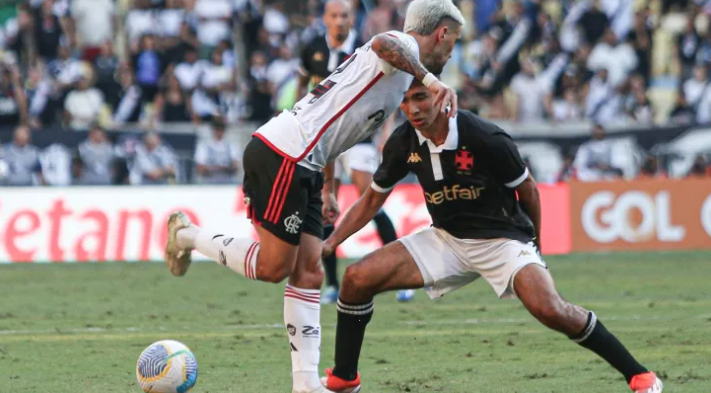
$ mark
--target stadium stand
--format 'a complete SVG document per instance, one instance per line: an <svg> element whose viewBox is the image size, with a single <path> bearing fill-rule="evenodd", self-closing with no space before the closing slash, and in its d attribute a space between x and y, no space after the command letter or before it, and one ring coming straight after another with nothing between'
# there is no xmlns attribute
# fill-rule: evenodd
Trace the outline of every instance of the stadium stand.
<svg viewBox="0 0 711 393"><path fill-rule="evenodd" d="M213 139L213 119L226 123L225 141L230 142L229 167L239 168L239 153L253 130L277 112L294 105L300 49L325 30L320 17L323 7L321 0L13 0L0 4L0 132L3 185L30 184L106 184L107 178L90 170L92 159L111 144L110 169L109 183L206 182L205 164L194 161L204 149L223 145ZM442 78L459 91L460 105L498 123L514 136L540 180L550 182L574 178L584 179L601 159L587 158L595 145L608 156L616 177L633 178L655 167L672 178L708 172L711 143L711 102L708 74L711 52L708 28L711 9L704 1L583 0L579 1L541 0L463 0L456 2L471 20ZM363 41L382 31L401 28L407 0L351 0L357 11L353 28ZM159 179L148 179L139 168L145 145L157 144L163 156L173 155L174 170ZM68 156L62 175L48 176L41 162ZM606 129L605 141L586 143L593 129ZM239 182L240 176L237 168L219 181ZM22 142L30 126L31 142ZM588 147L576 154L579 145Z"/></svg>

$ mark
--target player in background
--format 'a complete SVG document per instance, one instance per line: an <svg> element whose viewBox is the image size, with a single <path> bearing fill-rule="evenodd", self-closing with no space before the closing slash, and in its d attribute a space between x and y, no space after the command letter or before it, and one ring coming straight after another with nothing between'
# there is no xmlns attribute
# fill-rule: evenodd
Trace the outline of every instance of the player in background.
<svg viewBox="0 0 711 393"><path fill-rule="evenodd" d="M635 393L662 393L662 382L634 359L624 346L606 329L593 312L567 302L560 297L545 264L539 256L541 211L537 187L511 138L502 130L467 111L459 111L453 119L439 113L440 108L426 88L416 81L405 96L401 108L409 121L395 130L385 145L382 163L376 173L371 187L347 212L331 237L324 241L324 255L365 225L382 206L395 184L411 171L415 173L423 189L427 207L433 221L433 226L405 237L367 256L346 270L339 298L335 359L335 368L327 370L324 382L331 391L353 393L360 391L360 379L357 368L366 327L374 312L373 296L384 291L407 288L425 288L431 298L439 297L484 276L500 298L518 297L533 316L546 326L567 336L576 343L596 353L621 373Z"/></svg>
<svg viewBox="0 0 711 393"><path fill-rule="evenodd" d="M288 278L284 296L284 320L290 344L294 393L317 393L328 392L321 386L318 374L321 338L320 315L320 290L323 280L321 261L323 222L334 223L339 213L333 190L333 160L346 150L375 133L389 115L397 109L414 77L426 85L443 107L456 104L456 93L431 74L440 72L450 57L464 22L462 14L450 0L414 0L409 6L406 16L405 33L392 31L378 35L359 49L289 111L284 111L256 131L243 156L245 202L259 239L256 243L245 233L229 235L193 226L184 213L176 212L169 219L165 260L171 272L180 277L189 269L193 249L249 279L278 283Z"/></svg>
<svg viewBox="0 0 711 393"><path fill-rule="evenodd" d="M297 100L302 98L307 94L309 85L318 85L354 53L355 49L362 45L355 30L353 30L354 17L349 0L328 0L324 7L323 21L326 28L326 34L317 37L302 49ZM371 185L372 177L380 161L380 156L374 143L372 137L368 137L338 157L334 170L334 192L337 196L341 177L345 171L344 162L348 163L351 173L351 179L361 195ZM323 305L337 302L339 284L337 269L337 258L335 252L323 260L327 288L320 300ZM382 209L374 219L382 244L387 244L397 239L395 229L390 219ZM324 230L324 237L328 237L333 231L333 225L325 225Z"/></svg>

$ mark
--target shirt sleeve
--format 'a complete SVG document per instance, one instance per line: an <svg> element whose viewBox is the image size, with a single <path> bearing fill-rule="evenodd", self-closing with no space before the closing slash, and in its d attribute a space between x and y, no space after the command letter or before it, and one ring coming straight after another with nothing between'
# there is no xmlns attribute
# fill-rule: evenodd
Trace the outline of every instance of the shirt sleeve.
<svg viewBox="0 0 711 393"><path fill-rule="evenodd" d="M414 37L408 34L396 31L389 31L383 34L391 36L397 39L402 43L412 52L415 57L419 59L419 47ZM380 68L383 73L387 74L391 74L399 70L392 66L382 59L378 59L378 63Z"/></svg>
<svg viewBox="0 0 711 393"><path fill-rule="evenodd" d="M493 161L493 171L497 179L507 187L512 188L518 187L528 176L529 172L521 157L518 149L510 137L504 133L494 133L488 147Z"/></svg>
<svg viewBox="0 0 711 393"><path fill-rule="evenodd" d="M206 165L207 161L208 151L207 153L207 148L204 142L200 142L197 147L195 153L194 160L196 164L201 165Z"/></svg>
<svg viewBox="0 0 711 393"><path fill-rule="evenodd" d="M397 135L401 134L396 130L386 142L383 152L383 159L376 172L373 176L372 188L379 193L387 193L395 186L397 182L404 178L409 172L408 168L406 164L405 152L403 148L403 141Z"/></svg>

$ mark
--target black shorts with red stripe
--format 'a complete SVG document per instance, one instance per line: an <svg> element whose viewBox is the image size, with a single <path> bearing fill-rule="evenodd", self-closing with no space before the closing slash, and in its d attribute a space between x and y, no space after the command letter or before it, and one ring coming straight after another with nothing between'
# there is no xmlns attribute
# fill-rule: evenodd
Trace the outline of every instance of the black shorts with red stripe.
<svg viewBox="0 0 711 393"><path fill-rule="evenodd" d="M302 232L323 239L321 190L323 186L323 174L298 165L293 159L280 155L258 138L252 138L245 150L243 160L245 175L243 188L248 205L248 215L251 220L279 238L293 245L299 245Z"/></svg>

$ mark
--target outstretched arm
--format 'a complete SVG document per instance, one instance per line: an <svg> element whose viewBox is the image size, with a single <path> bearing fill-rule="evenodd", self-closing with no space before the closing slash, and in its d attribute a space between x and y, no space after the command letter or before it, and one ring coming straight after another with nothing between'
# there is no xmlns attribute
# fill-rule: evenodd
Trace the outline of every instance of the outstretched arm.
<svg viewBox="0 0 711 393"><path fill-rule="evenodd" d="M348 209L340 224L331 235L323 244L322 254L325 257L329 255L344 241L362 228L373 219L384 203L391 192L382 193L378 192L372 188L368 188L364 194Z"/></svg>
<svg viewBox="0 0 711 393"><path fill-rule="evenodd" d="M536 239L533 241L540 250L541 245L541 210L539 192L535 181L530 172L528 176L516 189L520 204L531 219L534 226Z"/></svg>
<svg viewBox="0 0 711 393"><path fill-rule="evenodd" d="M434 75L430 73L410 49L395 35L388 33L380 33L373 40L371 48L378 57L393 67L408 73L412 75L432 92L435 96L433 104L436 106L441 104L441 111L446 112L447 108L450 108L449 116L452 117L456 116L457 106L457 96L455 91L437 79Z"/></svg>

